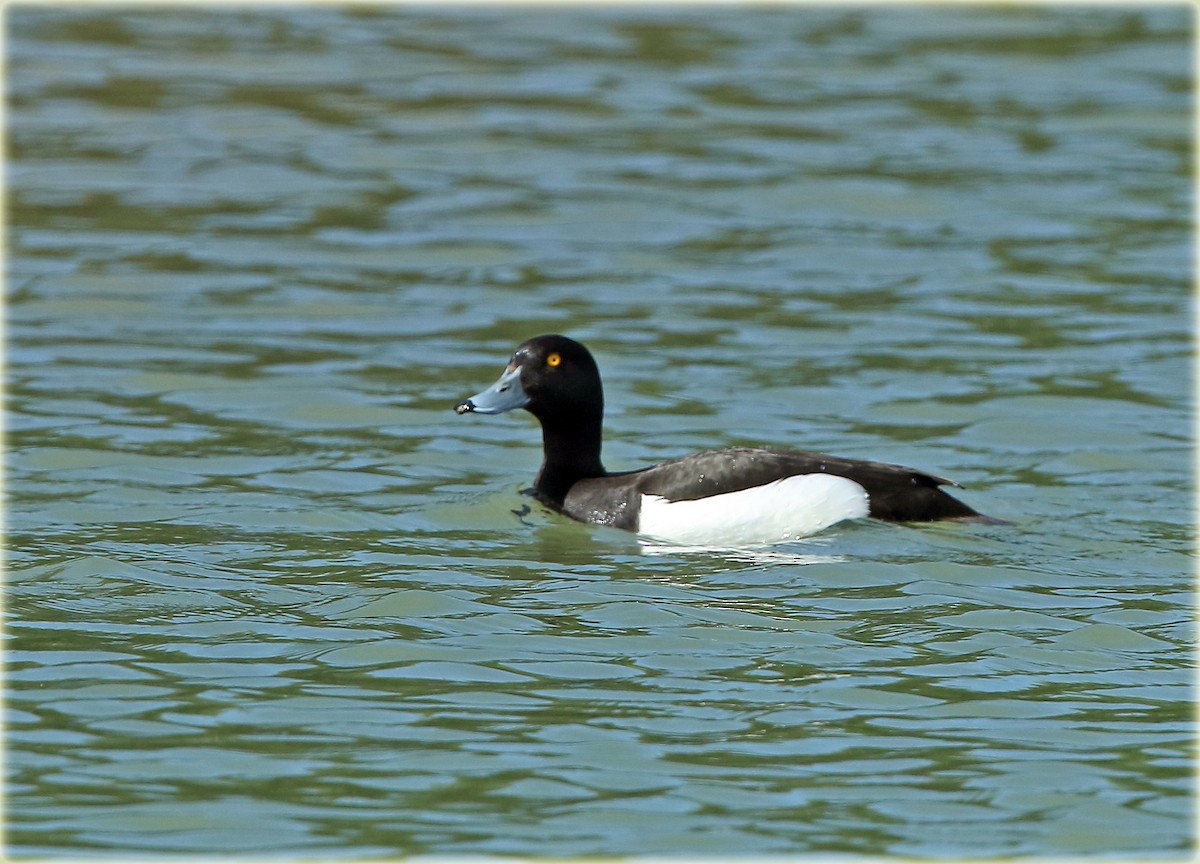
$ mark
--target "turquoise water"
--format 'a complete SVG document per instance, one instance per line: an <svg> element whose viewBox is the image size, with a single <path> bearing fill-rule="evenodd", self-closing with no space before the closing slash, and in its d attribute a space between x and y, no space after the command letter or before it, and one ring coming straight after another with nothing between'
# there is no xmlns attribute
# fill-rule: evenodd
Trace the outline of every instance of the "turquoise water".
<svg viewBox="0 0 1200 864"><path fill-rule="evenodd" d="M8 85L6 845L15 856L226 854L279 857L706 855L1091 856L1186 857L1193 844L1192 15L1189 7L384 7L101 7L7 6ZM703 448L763 442L908 464L960 481L963 500L1013 526L846 524L803 543L727 554L642 546L631 534L568 523L521 496L539 464L537 427L529 416L455 417L451 406L494 380L516 342L554 330L590 344L606 377L608 467L624 470Z"/></svg>

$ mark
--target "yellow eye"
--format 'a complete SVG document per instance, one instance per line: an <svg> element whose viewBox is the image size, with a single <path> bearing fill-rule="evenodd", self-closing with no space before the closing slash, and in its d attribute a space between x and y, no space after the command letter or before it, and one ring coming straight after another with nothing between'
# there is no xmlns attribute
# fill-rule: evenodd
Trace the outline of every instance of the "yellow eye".
<svg viewBox="0 0 1200 864"><path fill-rule="evenodd" d="M551 353L546 359L546 364L551 367L556 367L560 365L562 361L560 354L556 352L557 353Z"/></svg>

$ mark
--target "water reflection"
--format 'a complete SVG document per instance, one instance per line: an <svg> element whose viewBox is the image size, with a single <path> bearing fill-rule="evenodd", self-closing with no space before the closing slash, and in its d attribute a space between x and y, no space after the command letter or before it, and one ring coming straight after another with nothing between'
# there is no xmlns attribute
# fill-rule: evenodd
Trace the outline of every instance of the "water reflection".
<svg viewBox="0 0 1200 864"><path fill-rule="evenodd" d="M696 556L706 561L716 558L728 561L753 565L800 565L841 562L846 560L843 556L807 554L777 549L755 548L736 548L693 546L680 546L644 541L639 544L642 552L652 556L668 555L673 556Z"/></svg>

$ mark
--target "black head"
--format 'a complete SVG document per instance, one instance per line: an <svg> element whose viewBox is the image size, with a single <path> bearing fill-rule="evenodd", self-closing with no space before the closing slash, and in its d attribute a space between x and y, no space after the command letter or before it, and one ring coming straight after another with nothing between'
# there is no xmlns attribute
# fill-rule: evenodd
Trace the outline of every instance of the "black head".
<svg viewBox="0 0 1200 864"><path fill-rule="evenodd" d="M546 424L561 420L578 422L586 418L600 418L603 413L603 393L598 369L589 351L581 344L565 336L551 334L534 337L524 342L515 350L504 373L496 384L456 406L458 414L471 412L496 414L517 408L526 408Z"/></svg>

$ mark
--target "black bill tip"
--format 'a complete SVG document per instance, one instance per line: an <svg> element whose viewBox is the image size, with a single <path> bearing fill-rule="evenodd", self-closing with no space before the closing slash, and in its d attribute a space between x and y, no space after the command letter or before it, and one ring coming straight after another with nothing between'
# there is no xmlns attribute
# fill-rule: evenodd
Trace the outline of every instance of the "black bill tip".
<svg viewBox="0 0 1200 864"><path fill-rule="evenodd" d="M462 402L455 406L455 412L460 415L474 411L475 407L474 403L470 400Z"/></svg>

